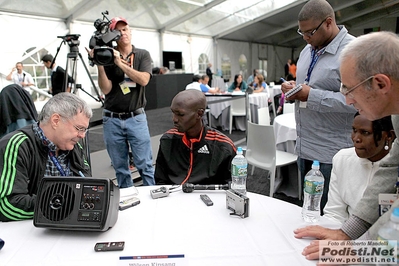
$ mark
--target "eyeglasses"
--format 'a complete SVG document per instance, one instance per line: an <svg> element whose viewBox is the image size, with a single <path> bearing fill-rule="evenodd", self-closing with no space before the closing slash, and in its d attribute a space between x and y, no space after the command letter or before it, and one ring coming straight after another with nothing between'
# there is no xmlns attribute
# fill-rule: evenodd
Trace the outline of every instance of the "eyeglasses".
<svg viewBox="0 0 399 266"><path fill-rule="evenodd" d="M303 32L299 29L297 29L297 33L302 36L312 37L321 26L326 20L328 18L325 18L314 30L310 30L305 32Z"/></svg>
<svg viewBox="0 0 399 266"><path fill-rule="evenodd" d="M374 78L374 76L370 76L353 87L349 89L344 85L341 83L340 91L343 95L353 99L354 97L354 95L350 92L354 92L353 91L364 83L368 81L373 78Z"/></svg>
<svg viewBox="0 0 399 266"><path fill-rule="evenodd" d="M75 125L72 126L78 131L78 134L83 134L81 135L88 133L86 132L90 129L86 128L83 127L81 128Z"/></svg>

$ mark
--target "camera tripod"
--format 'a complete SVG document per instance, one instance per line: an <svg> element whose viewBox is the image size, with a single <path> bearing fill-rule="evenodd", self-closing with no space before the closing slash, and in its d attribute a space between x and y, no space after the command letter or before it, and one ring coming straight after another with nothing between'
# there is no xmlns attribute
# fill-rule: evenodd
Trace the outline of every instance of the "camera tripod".
<svg viewBox="0 0 399 266"><path fill-rule="evenodd" d="M78 40L80 36L79 34L72 34L74 35L58 36L58 38L62 38L62 41L60 45L57 49L57 52L51 64L51 69L61 48L61 46L67 42L70 48L70 52L67 55L67 59L64 78L63 85L63 92L67 91L68 85L68 69L70 64L72 63L72 71L70 76L72 77L73 81L71 85L71 93L76 94L77 90L79 89L88 95L96 101L101 103L104 107L104 102L98 91L97 87L94 82L86 65L79 50L80 41ZM91 83L97 95L97 98L82 88L81 84L76 84L77 72L77 67L78 55L83 65Z"/></svg>
<svg viewBox="0 0 399 266"><path fill-rule="evenodd" d="M72 72L71 76L73 80L71 87L71 93L77 94L76 93L78 89L84 92L92 98L98 102L101 102L103 108L104 106L104 102L100 95L96 85L90 75L90 73L83 59L78 47L81 42L77 39L81 36L78 34L73 34L75 35L58 36L58 38L62 38L62 41L60 45L57 49L57 53L55 55L51 64L50 69L52 69L53 65L60 50L62 45L67 42L70 48L70 52L67 55L67 59L64 77L63 86L63 92L66 92L68 87L68 67L72 59ZM92 95L88 92L82 88L81 84L76 84L77 71L77 67L78 55L84 67L94 89L97 95L97 98ZM87 160L90 166L91 164L90 152L89 145L88 134L86 134L84 139L82 139L82 144L86 151Z"/></svg>

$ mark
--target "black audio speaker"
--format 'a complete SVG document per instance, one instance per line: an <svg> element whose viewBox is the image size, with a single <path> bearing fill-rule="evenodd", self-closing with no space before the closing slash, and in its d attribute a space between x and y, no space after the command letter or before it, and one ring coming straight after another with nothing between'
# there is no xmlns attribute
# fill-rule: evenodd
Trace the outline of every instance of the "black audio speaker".
<svg viewBox="0 0 399 266"><path fill-rule="evenodd" d="M57 177L44 177L41 181L39 185L34 213L34 226L54 229L73 230L96 231L106 231L115 224L118 218L118 211L120 196L119 188L108 178L98 178L64 177L61 176Z"/></svg>

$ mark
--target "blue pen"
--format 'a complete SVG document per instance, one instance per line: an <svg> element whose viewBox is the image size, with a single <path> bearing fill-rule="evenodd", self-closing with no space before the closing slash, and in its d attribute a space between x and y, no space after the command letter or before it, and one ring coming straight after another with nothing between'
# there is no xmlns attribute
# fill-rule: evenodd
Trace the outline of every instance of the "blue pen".
<svg viewBox="0 0 399 266"><path fill-rule="evenodd" d="M285 79L281 77L280 80L282 83L289 83L289 82L285 80Z"/></svg>
<svg viewBox="0 0 399 266"><path fill-rule="evenodd" d="M78 172L81 177L85 178L84 174L80 171Z"/></svg>

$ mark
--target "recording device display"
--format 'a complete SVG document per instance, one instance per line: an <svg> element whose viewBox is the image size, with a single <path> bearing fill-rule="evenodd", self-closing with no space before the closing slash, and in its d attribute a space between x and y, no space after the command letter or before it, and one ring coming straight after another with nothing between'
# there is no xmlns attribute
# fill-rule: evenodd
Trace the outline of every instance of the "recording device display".
<svg viewBox="0 0 399 266"><path fill-rule="evenodd" d="M242 218L245 218L249 216L249 198L240 193L239 193L232 189L228 189L230 190L226 190L226 208L234 212L229 215L234 215L238 216Z"/></svg>
<svg viewBox="0 0 399 266"><path fill-rule="evenodd" d="M165 197L167 197L170 193L169 189L165 187L160 187L160 188L152 190L150 190L151 197L154 199Z"/></svg>
<svg viewBox="0 0 399 266"><path fill-rule="evenodd" d="M183 192L188 193L190 193L194 191L195 190L226 190L230 189L229 184L219 185L196 185L189 183L184 183L182 187Z"/></svg>
<svg viewBox="0 0 399 266"><path fill-rule="evenodd" d="M120 251L124 249L124 246L125 242L123 241L119 241L121 242L106 242L96 243L94 249L96 252L103 251Z"/></svg>
<svg viewBox="0 0 399 266"><path fill-rule="evenodd" d="M113 50L112 46L112 42L119 40L121 35L120 31L116 30L110 30L109 26L110 26L111 22L106 15L109 15L108 11L100 13L103 15L103 19L98 19L94 22L94 26L96 29L91 38L89 44L90 49L94 49L93 58L88 58L92 61L90 63L93 67L93 63L97 65L112 65L114 60Z"/></svg>

